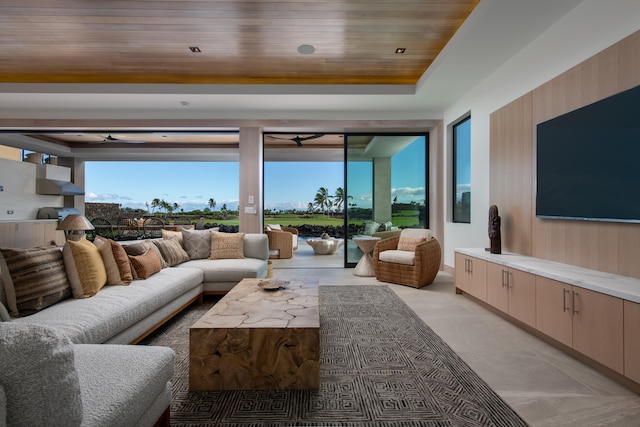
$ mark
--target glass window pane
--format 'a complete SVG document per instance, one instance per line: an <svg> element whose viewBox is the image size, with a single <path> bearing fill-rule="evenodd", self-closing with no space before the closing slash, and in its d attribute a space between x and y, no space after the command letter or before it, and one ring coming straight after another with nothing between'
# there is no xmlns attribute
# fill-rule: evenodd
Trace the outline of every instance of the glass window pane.
<svg viewBox="0 0 640 427"><path fill-rule="evenodd" d="M470 132L471 118L469 117L453 126L453 157L454 161L453 170L453 183L454 195L453 200L454 204L453 209L453 222L466 223L470 223L471 188L470 175L470 165L471 161L470 150Z"/></svg>
<svg viewBox="0 0 640 427"><path fill-rule="evenodd" d="M427 185L427 135L348 135L346 139L347 174L346 187L347 223L347 254L346 264L351 267L360 260L363 254L353 241L353 237L376 234L383 237L390 237L389 231L398 233L402 228L428 228Z"/></svg>
<svg viewBox="0 0 640 427"><path fill-rule="evenodd" d="M238 227L239 173L239 162L149 162L87 161L85 165L85 203L101 203L114 204L117 208L117 215L128 217L159 216L170 223L178 219L187 219L191 222L196 222L201 216L205 217L207 226L222 225Z"/></svg>

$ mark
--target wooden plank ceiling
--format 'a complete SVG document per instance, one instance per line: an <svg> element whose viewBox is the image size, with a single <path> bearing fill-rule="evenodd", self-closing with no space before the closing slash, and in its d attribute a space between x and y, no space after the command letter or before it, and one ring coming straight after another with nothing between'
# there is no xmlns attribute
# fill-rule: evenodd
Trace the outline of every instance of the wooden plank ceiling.
<svg viewBox="0 0 640 427"><path fill-rule="evenodd" d="M0 82L252 84L415 84L480 0L242 0L209 1L199 0L3 0L0 5ZM299 53L305 46L313 46L313 53ZM405 49L404 53L395 53L398 48Z"/></svg>

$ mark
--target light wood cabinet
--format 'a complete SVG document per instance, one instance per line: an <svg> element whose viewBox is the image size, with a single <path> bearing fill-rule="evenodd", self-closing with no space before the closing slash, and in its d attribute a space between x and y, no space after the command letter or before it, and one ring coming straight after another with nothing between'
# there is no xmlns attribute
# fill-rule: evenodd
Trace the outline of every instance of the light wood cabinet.
<svg viewBox="0 0 640 427"><path fill-rule="evenodd" d="M486 261L476 258L467 256L462 254L456 253L455 258L455 283L457 288L483 301L486 301L487 292L486 281Z"/></svg>
<svg viewBox="0 0 640 427"><path fill-rule="evenodd" d="M535 275L512 268L507 268L495 263L487 262L487 303L519 320L535 328L536 311L535 307Z"/></svg>
<svg viewBox="0 0 640 427"><path fill-rule="evenodd" d="M623 356L624 352L623 335L624 326L623 313L623 300L596 292L574 286L572 290L573 320L573 348L578 351L620 373L624 372Z"/></svg>
<svg viewBox="0 0 640 427"><path fill-rule="evenodd" d="M640 384L640 304L629 301L624 301L624 372L625 376Z"/></svg>
<svg viewBox="0 0 640 427"><path fill-rule="evenodd" d="M640 304L636 299L639 280L623 276L607 275L581 268L514 254L492 255L481 249L462 249L456 251L456 285L459 289L480 299L484 288L484 302L533 328L539 332L583 355L595 367L607 367L606 374L615 371L640 385ZM480 286L479 277L484 277L484 287Z"/></svg>
<svg viewBox="0 0 640 427"><path fill-rule="evenodd" d="M546 278L537 276L535 280L536 286L536 329L554 339L568 346L572 346L573 335L571 301L571 285Z"/></svg>
<svg viewBox="0 0 640 427"><path fill-rule="evenodd" d="M58 221L40 221L1 222L0 223L0 247L22 248L26 248L48 244L53 241L59 246L63 245L65 241L64 232L57 230Z"/></svg>
<svg viewBox="0 0 640 427"><path fill-rule="evenodd" d="M537 317L536 328L540 331L598 362L620 373L624 373L624 332L623 300L614 297L546 278L536 277L536 305Z"/></svg>

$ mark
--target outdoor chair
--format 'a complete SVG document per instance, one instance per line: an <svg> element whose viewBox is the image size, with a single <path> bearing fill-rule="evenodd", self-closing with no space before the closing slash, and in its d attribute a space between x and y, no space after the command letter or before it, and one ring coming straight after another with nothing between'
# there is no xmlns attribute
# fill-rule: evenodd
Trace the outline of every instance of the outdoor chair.
<svg viewBox="0 0 640 427"><path fill-rule="evenodd" d="M144 238L162 238L162 230L165 226L165 222L160 218L154 217L145 219L143 227L144 231Z"/></svg>
<svg viewBox="0 0 640 427"><path fill-rule="evenodd" d="M377 242L373 252L373 262L375 274L377 280L420 288L433 282L440 268L442 254L441 247L437 239L433 237L431 231L426 229L404 229L399 236L384 239Z"/></svg>
<svg viewBox="0 0 640 427"><path fill-rule="evenodd" d="M121 218L117 220L118 240L134 240L139 238L140 232L140 228L138 223L136 220L128 218Z"/></svg>
<svg viewBox="0 0 640 427"><path fill-rule="evenodd" d="M190 218L186 217L178 217L173 220L173 224L177 226L178 225L192 225Z"/></svg>
<svg viewBox="0 0 640 427"><path fill-rule="evenodd" d="M96 235L99 236L110 239L114 239L114 227L112 223L108 219L104 218L95 218L90 221L94 227L94 230L87 232L87 236L93 236L94 239Z"/></svg>

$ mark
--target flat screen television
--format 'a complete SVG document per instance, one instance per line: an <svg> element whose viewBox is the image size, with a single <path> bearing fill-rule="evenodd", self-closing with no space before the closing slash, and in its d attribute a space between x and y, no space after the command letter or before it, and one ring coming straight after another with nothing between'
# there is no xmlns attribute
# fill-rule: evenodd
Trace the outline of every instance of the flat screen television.
<svg viewBox="0 0 640 427"><path fill-rule="evenodd" d="M544 122L537 125L536 151L537 184L536 189L536 216L542 218L622 222L640 222L640 86L633 88Z"/></svg>

